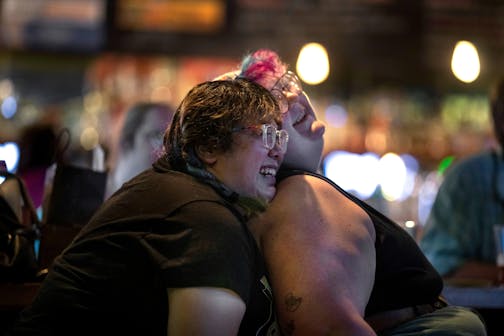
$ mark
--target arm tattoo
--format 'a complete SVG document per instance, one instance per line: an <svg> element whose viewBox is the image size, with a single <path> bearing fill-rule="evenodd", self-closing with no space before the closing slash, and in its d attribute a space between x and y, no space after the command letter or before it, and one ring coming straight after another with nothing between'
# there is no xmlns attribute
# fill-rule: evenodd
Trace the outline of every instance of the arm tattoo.
<svg viewBox="0 0 504 336"><path fill-rule="evenodd" d="M284 304L285 302L286 309L288 312L292 312L296 311L299 307L302 301L302 299L303 298L294 296L292 292L290 292L286 295L285 299Z"/></svg>

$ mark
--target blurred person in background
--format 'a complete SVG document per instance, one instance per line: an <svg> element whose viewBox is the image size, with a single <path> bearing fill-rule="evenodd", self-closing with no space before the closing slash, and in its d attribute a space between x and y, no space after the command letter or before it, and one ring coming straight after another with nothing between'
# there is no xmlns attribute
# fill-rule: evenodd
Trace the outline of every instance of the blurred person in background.
<svg viewBox="0 0 504 336"><path fill-rule="evenodd" d="M122 184L141 172L150 167L155 160L161 155L163 149L162 142L164 130L169 127L174 113L173 109L170 105L162 103L140 102L130 107L125 113L119 136L115 161L108 178L107 185L106 198L122 186Z"/></svg>
<svg viewBox="0 0 504 336"><path fill-rule="evenodd" d="M40 209L43 202L45 177L47 168L49 168L55 159L56 141L56 134L54 128L51 124L36 124L27 126L21 130L19 141L20 157L17 173L24 181L31 197L35 208Z"/></svg>
<svg viewBox="0 0 504 336"><path fill-rule="evenodd" d="M428 258L441 275L452 282L478 280L492 283L497 279L496 252L493 229L494 224L504 224L504 159L502 149L504 142L504 77L493 87L490 96L490 102L494 133L498 144L497 148L491 149L463 159L449 168L439 189L427 220L420 243L422 249Z"/></svg>
<svg viewBox="0 0 504 336"><path fill-rule="evenodd" d="M248 219L264 209L276 192L275 175L280 165L288 140L286 132L280 131L281 117L277 103L270 93L262 87L246 80L204 82L190 90L176 111L173 122L164 139L167 154L158 159L151 168L133 178L109 198L61 255L56 258L33 303L24 310L9 335L275 335L276 322L263 259L247 224Z"/></svg>
<svg viewBox="0 0 504 336"><path fill-rule="evenodd" d="M258 237L267 265L281 329L287 335L486 335L485 328L479 316L466 308L449 306L439 297L443 286L442 279L425 257L412 237L401 227L367 204L351 195L317 172L322 155L324 126L316 117L313 108L296 75L282 62L277 54L270 50L259 50L244 57L240 71L223 75L227 77L247 78L264 86L278 99L283 115L283 128L289 132L289 143L282 166L277 177L277 193L266 212L252 222L251 227Z"/></svg>

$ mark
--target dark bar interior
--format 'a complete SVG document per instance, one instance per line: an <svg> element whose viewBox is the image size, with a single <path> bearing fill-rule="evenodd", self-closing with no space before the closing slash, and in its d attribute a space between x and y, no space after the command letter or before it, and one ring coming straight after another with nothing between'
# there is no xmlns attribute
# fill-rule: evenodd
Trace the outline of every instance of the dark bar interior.
<svg viewBox="0 0 504 336"><path fill-rule="evenodd" d="M504 171L497 160L495 176L487 178L500 205L486 207L461 196L462 208L478 208L479 229L464 224L460 238L469 262L485 262L468 269L455 268L453 259L438 267L432 246L439 244L437 252L455 244L440 231L426 231L442 205L433 205L449 172L460 163L482 152L493 152L502 160L502 144L496 129L504 134L504 117L495 118L493 100L495 84L504 77L504 2L497 0L471 0L453 1L431 0L335 0L190 0L37 0L27 6L23 0L1 0L0 5L0 160L6 164L2 171L22 176L37 217L36 246L37 273L23 280L0 279L0 334L7 330L25 307L30 305L54 260L70 243L104 201L123 183L110 175L119 165L123 137L121 128L132 106L139 102L158 103L170 110L170 118L189 90L197 84L236 70L248 52L263 48L275 51L299 78L304 92L308 95L318 120L325 124L324 143L318 171L346 191L380 211L409 233L443 277L443 295L450 304L474 309L482 315L489 335L502 335L504 331L504 252L499 255L498 247L504 248L504 233L484 231L488 227L504 225ZM459 180L450 179L452 188L463 185L458 194L470 194L484 203L494 202L475 182L465 186L462 171ZM165 120L156 122L157 130L145 131L151 144L162 145ZM470 217L449 213L437 220L450 219L451 230ZM9 203L7 178L0 176L0 195ZM319 58L302 48L310 43L323 47ZM56 171L54 164L72 166L72 172ZM309 75L326 72L312 82ZM45 139L42 132L50 130L54 133ZM124 165L132 167L138 163L133 159ZM30 164L37 168L27 174Z"/></svg>

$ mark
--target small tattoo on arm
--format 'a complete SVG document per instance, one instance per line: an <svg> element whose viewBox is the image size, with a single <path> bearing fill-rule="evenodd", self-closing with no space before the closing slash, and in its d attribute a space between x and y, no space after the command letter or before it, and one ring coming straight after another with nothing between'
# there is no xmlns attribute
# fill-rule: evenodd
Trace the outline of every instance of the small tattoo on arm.
<svg viewBox="0 0 504 336"><path fill-rule="evenodd" d="M303 298L294 296L292 292L291 292L287 294L285 298L285 304L287 311L292 312L296 311L299 307L302 301L302 299Z"/></svg>

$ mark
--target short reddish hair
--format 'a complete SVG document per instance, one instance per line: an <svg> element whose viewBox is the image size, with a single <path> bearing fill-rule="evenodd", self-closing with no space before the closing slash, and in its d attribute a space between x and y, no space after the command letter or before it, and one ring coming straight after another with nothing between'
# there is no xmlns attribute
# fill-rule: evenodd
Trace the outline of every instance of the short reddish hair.
<svg viewBox="0 0 504 336"><path fill-rule="evenodd" d="M278 79L283 76L287 70L288 66L282 61L277 53L268 49L260 49L245 56L242 61L240 72L238 76L255 82L270 90Z"/></svg>

